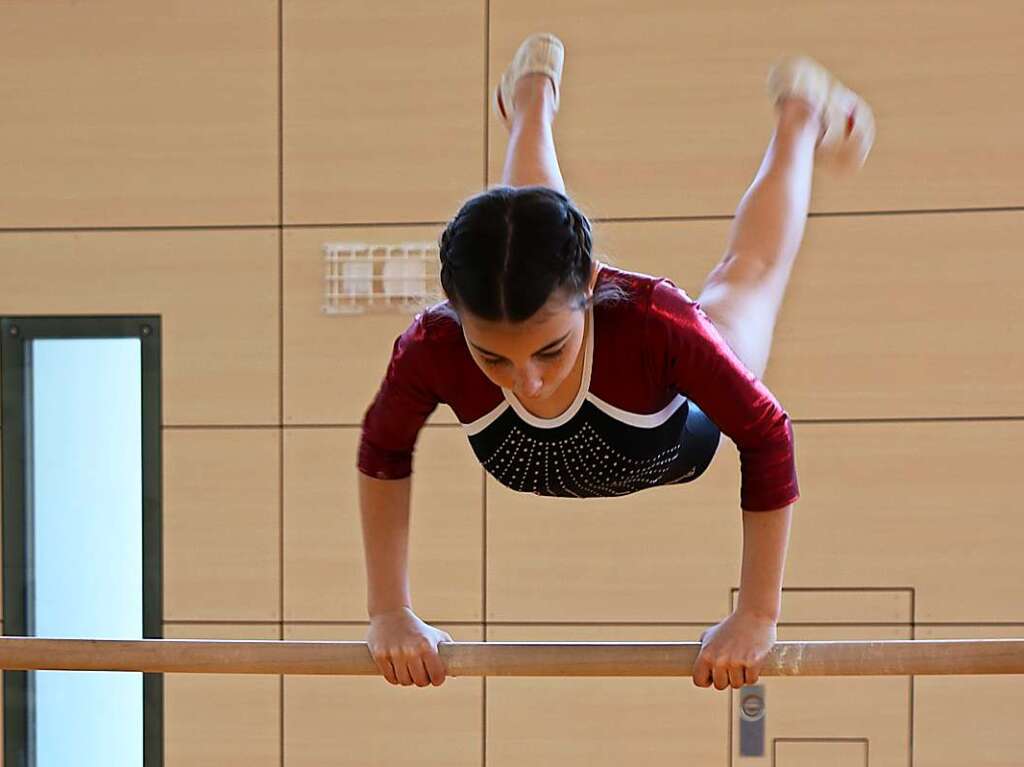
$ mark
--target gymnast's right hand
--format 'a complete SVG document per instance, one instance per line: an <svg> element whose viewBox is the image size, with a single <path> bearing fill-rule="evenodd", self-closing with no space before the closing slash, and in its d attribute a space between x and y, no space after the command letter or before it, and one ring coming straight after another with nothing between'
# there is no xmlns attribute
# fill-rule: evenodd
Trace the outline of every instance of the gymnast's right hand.
<svg viewBox="0 0 1024 767"><path fill-rule="evenodd" d="M388 682L394 685L440 686L446 678L446 669L437 650L438 642L453 642L449 633L433 627L419 619L409 606L396 609L371 616L366 642L376 665Z"/></svg>

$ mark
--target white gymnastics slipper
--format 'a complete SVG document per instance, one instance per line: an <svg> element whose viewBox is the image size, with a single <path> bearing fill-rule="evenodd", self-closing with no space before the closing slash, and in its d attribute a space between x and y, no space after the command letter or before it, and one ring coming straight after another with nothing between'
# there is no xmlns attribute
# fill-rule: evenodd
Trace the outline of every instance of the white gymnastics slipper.
<svg viewBox="0 0 1024 767"><path fill-rule="evenodd" d="M554 88L554 107L557 112L560 99L560 84L564 59L564 46L560 39L549 33L539 33L530 36L521 44L511 62L503 74L495 93L495 105L497 113L510 127L514 113L513 97L515 86L519 78L527 74L538 73L544 74L551 78Z"/></svg>
<svg viewBox="0 0 1024 767"><path fill-rule="evenodd" d="M874 142L875 126L873 111L863 98L844 85L819 63L805 56L796 56L783 59L770 70L767 85L768 92L774 106L787 97L799 97L811 104L821 116L824 132L817 146L817 155L822 164L840 172L855 172L863 166Z"/></svg>

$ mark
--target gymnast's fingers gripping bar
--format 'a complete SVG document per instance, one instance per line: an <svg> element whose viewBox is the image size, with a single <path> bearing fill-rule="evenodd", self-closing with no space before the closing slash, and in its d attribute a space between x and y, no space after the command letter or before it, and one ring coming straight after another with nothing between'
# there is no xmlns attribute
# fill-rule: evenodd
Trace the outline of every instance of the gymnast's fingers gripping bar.
<svg viewBox="0 0 1024 767"><path fill-rule="evenodd" d="M53 670L294 675L380 675L366 643L351 641L169 640L55 639L48 638L0 637L0 670ZM1024 674L1024 639L974 639L970 640L904 640L777 642L761 667L761 675L794 676L1001 674ZM563 642L557 643L455 642L439 644L438 651L450 676L690 676L701 646L699 642Z"/></svg>

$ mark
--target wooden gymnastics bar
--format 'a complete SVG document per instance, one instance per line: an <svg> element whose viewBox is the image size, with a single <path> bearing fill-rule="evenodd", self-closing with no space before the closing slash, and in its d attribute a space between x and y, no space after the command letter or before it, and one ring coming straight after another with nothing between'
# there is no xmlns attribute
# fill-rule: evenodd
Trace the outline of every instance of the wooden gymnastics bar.
<svg viewBox="0 0 1024 767"><path fill-rule="evenodd" d="M177 673L336 675L380 675L364 641L299 641L152 639L133 640L0 637L0 670L60 670ZM833 641L777 642L762 668L761 675L798 676L1001 674L1024 674L1024 639ZM456 642L439 644L439 652L450 676L690 676L701 645L697 642L562 642L558 643Z"/></svg>

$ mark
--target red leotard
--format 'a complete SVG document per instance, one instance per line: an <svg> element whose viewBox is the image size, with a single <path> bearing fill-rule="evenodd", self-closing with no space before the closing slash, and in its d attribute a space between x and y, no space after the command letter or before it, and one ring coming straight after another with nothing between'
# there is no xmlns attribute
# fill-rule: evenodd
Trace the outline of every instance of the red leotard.
<svg viewBox="0 0 1024 767"><path fill-rule="evenodd" d="M492 383L471 357L459 323L435 307L420 313L396 340L384 380L364 416L358 461L359 470L372 477L394 479L409 476L418 431L439 402L447 403L460 421L479 460L497 480L517 491L572 497L623 495L652 486L688 482L700 475L711 461L723 431L739 447L741 467L741 508L750 512L779 509L799 499L792 428L788 415L770 391L741 363L698 304L670 281L601 265L597 284L612 280L627 291L628 300L598 302L590 310L592 332L586 337L583 383L574 403L558 418L541 418L526 412L513 393Z"/></svg>

